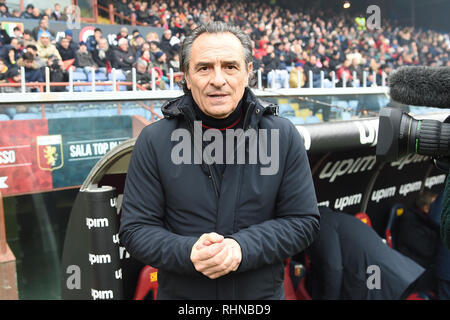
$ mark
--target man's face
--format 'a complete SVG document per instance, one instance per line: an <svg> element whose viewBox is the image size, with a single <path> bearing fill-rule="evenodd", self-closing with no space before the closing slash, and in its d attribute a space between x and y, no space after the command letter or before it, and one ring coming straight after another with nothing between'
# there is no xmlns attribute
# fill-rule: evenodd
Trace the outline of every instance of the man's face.
<svg viewBox="0 0 450 320"><path fill-rule="evenodd" d="M49 37L41 37L40 40L44 46L45 46L49 45L50 41Z"/></svg>
<svg viewBox="0 0 450 320"><path fill-rule="evenodd" d="M145 65L141 64L137 64L137 72L141 73L142 74L146 72L147 67Z"/></svg>
<svg viewBox="0 0 450 320"><path fill-rule="evenodd" d="M203 112L211 117L220 118L225 118L234 111L243 96L246 86L248 86L248 78L252 68L251 62L246 69L242 44L237 37L230 33L221 33L215 34L203 33L193 43L190 54L189 69L185 76L188 89L190 89L195 101Z"/></svg>
<svg viewBox="0 0 450 320"><path fill-rule="evenodd" d="M61 46L66 49L69 47L69 40L67 38L63 38L61 41Z"/></svg>
<svg viewBox="0 0 450 320"><path fill-rule="evenodd" d="M128 42L124 42L120 45L120 49L124 51L125 53L128 49Z"/></svg>

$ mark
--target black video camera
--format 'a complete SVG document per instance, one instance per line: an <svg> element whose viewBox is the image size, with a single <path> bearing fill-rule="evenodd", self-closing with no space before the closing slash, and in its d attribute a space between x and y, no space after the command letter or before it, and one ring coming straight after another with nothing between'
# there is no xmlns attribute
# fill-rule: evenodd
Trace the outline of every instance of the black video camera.
<svg viewBox="0 0 450 320"><path fill-rule="evenodd" d="M394 161L403 156L412 153L429 156L433 158L437 167L448 173L450 168L450 116L446 118L444 122L438 120L426 119L419 120L398 108L387 106L380 111L379 120L378 140L376 150L377 159L383 161ZM450 108L450 67L429 68L423 67L404 67L393 73L389 79L390 93L392 100L409 105L445 108Z"/></svg>

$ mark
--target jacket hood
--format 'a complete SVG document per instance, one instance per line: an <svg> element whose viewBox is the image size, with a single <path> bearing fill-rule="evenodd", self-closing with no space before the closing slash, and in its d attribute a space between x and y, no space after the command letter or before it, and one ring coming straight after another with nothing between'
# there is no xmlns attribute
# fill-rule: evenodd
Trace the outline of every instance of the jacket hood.
<svg viewBox="0 0 450 320"><path fill-rule="evenodd" d="M192 95L190 94L185 94L180 97L167 101L161 108L162 113L166 118L170 118L183 117L192 113L186 111L187 109L191 109L194 103ZM269 114L278 115L278 105L265 101L261 100L255 96L251 89L247 88L246 87L244 95L246 98L245 104L248 106L255 103L255 107L263 111L262 114Z"/></svg>

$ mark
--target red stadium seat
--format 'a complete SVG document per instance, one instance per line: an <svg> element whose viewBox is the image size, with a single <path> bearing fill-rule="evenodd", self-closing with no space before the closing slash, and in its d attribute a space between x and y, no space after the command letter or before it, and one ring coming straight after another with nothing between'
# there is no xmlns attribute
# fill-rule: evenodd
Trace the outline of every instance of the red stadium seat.
<svg viewBox="0 0 450 320"><path fill-rule="evenodd" d="M370 218L367 214L363 212L360 212L355 215L356 219L357 218L363 222L371 227L372 227L372 224Z"/></svg>
<svg viewBox="0 0 450 320"><path fill-rule="evenodd" d="M295 293L292 280L290 276L290 260L289 257L286 261L284 271L284 284L285 300L297 300L296 293Z"/></svg>
<svg viewBox="0 0 450 320"><path fill-rule="evenodd" d="M391 248L395 248L396 243L395 242L395 237L397 225L400 218L403 214L405 211L404 205L402 204L396 203L398 204L394 204L390 211L389 216L389 218L387 226L385 230L385 234L386 240L388 244Z"/></svg>
<svg viewBox="0 0 450 320"><path fill-rule="evenodd" d="M144 300L148 294L150 290L153 292L152 299L156 300L158 286L157 275L157 269L150 266L146 266L142 268L139 276L134 297L133 300Z"/></svg>

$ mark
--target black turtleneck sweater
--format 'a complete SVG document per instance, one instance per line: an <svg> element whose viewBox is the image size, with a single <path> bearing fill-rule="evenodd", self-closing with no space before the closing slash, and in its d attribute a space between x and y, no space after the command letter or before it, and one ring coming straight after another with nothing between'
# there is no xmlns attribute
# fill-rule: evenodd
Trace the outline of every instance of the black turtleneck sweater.
<svg viewBox="0 0 450 320"><path fill-rule="evenodd" d="M246 94L245 94L234 111L227 117L222 119L215 118L207 115L202 111L194 101L194 109L197 121L202 121L202 127L203 131L210 129L216 129L221 131L223 136L223 154L224 158L221 164L215 164L221 174L223 175L225 168L225 156L227 153L225 139L226 129L233 129L235 130L239 128L242 129L244 124L244 119L246 107L244 102L246 98Z"/></svg>

